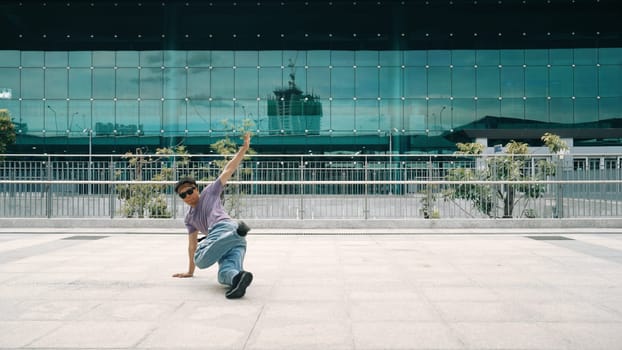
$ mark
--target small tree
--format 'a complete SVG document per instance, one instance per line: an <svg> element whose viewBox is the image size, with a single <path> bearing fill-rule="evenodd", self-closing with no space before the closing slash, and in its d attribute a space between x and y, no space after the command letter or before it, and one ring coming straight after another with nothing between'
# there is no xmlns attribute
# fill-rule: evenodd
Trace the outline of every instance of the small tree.
<svg viewBox="0 0 622 350"><path fill-rule="evenodd" d="M13 144L16 140L15 126L12 121L10 115L9 111L6 109L0 109L0 154L4 154L6 151L9 145Z"/></svg>
<svg viewBox="0 0 622 350"><path fill-rule="evenodd" d="M550 176L555 174L555 164L549 160L541 159L531 168L528 145L522 142L512 141L506 145L506 151L505 155L490 157L486 159L483 167L473 169L469 168L459 168L450 170L446 178L451 181L463 182L444 191L445 199L461 199L470 201L477 210L490 217L496 216L494 209L500 205L503 209L503 218L512 218L515 207L521 198L532 199L542 197L546 191L546 186L541 184L513 184L512 181L543 180ZM567 145L556 135L547 133L541 138L552 153L568 149ZM483 146L473 143L459 144L456 154L473 155L482 154ZM468 182L477 180L486 181L508 181L500 185L474 184Z"/></svg>
<svg viewBox="0 0 622 350"><path fill-rule="evenodd" d="M164 184L129 184L117 186L117 196L122 202L121 211L125 217L132 217L136 216L140 218L147 216L151 218L169 218L173 215L168 208L167 196L166 195L168 186ZM176 158L176 165L184 165L188 163L187 151L185 146L178 146L171 148L157 148L155 158L142 156L139 148L135 154L129 152L125 154L124 158L128 159L130 173L134 172L134 180L143 181L143 170L151 165L156 164L160 165L156 172L151 178L152 181L171 181L175 179L174 167L171 161L172 155L181 156ZM118 170L115 174L117 178L121 178L122 173Z"/></svg>

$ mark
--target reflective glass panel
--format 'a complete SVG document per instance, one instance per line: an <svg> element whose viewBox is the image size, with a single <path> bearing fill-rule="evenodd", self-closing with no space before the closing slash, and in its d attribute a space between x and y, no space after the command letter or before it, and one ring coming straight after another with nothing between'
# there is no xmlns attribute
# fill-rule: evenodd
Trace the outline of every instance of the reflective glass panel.
<svg viewBox="0 0 622 350"><path fill-rule="evenodd" d="M555 97L571 97L573 94L573 69L569 66L552 66L549 71L549 85L550 83L549 90L550 96Z"/></svg>
<svg viewBox="0 0 622 350"><path fill-rule="evenodd" d="M348 98L352 99L355 95L354 86L354 70L351 66L347 68L333 68L331 71L331 86L332 90L331 92L333 98Z"/></svg>
<svg viewBox="0 0 622 350"><path fill-rule="evenodd" d="M550 122L557 123L570 124L574 122L573 101L569 98L552 98L550 101Z"/></svg>
<svg viewBox="0 0 622 350"><path fill-rule="evenodd" d="M26 99L42 99L44 96L44 71L40 68L23 68L21 71L22 93L21 96Z"/></svg>
<svg viewBox="0 0 622 350"><path fill-rule="evenodd" d="M97 68L92 70L93 88L93 98L98 99L112 99L115 95L115 70L111 68Z"/></svg>
<svg viewBox="0 0 622 350"><path fill-rule="evenodd" d="M111 68L115 66L115 52L111 51L94 51L92 57L92 66L95 67L109 67Z"/></svg>
<svg viewBox="0 0 622 350"><path fill-rule="evenodd" d="M458 98L453 100L453 111L452 115L454 128L463 127L466 125L473 123L476 119L476 102L473 98L467 99L469 98Z"/></svg>
<svg viewBox="0 0 622 350"><path fill-rule="evenodd" d="M45 66L48 68L55 67L59 67L66 68L68 65L68 56L67 52L61 51L53 51L51 52L45 52Z"/></svg>
<svg viewBox="0 0 622 350"><path fill-rule="evenodd" d="M499 87L499 83L500 75L498 66L492 67L480 67L476 70L477 84L477 96L481 98L490 98L494 97L498 99L500 90Z"/></svg>
<svg viewBox="0 0 622 350"><path fill-rule="evenodd" d="M164 79L164 98L169 99L184 99L187 95L186 89L187 85L187 71L183 68L167 68L163 71Z"/></svg>
<svg viewBox="0 0 622 350"><path fill-rule="evenodd" d="M594 98L576 98L574 101L574 123L580 123L593 122L598 121L598 100Z"/></svg>
<svg viewBox="0 0 622 350"><path fill-rule="evenodd" d="M73 68L68 71L68 81L69 99L88 99L92 97L92 72L90 68Z"/></svg>
<svg viewBox="0 0 622 350"><path fill-rule="evenodd" d="M408 99L404 101L404 112L403 121L404 129L421 133L426 130L427 120L427 101L424 99ZM395 115L391 122L391 128L400 128L400 119Z"/></svg>
<svg viewBox="0 0 622 350"><path fill-rule="evenodd" d="M116 53L116 65L119 67L128 67L137 68L139 65L139 56L138 52L134 51L120 51Z"/></svg>
<svg viewBox="0 0 622 350"><path fill-rule="evenodd" d="M546 98L528 98L525 102L525 119L545 122L549 122L548 109L548 102Z"/></svg>
<svg viewBox="0 0 622 350"><path fill-rule="evenodd" d="M212 97L220 99L229 99L231 100L234 96L234 88L233 84L234 70L231 68L214 68L212 70L211 85Z"/></svg>
<svg viewBox="0 0 622 350"><path fill-rule="evenodd" d="M452 96L460 98L473 98L476 94L476 85L475 74L476 70L472 67L454 67L452 70Z"/></svg>
<svg viewBox="0 0 622 350"><path fill-rule="evenodd" d="M258 79L258 72L257 68L253 67L251 68L237 68L234 73L235 79L235 83L234 96L238 99L244 99L255 98L257 97Z"/></svg>
<svg viewBox="0 0 622 350"><path fill-rule="evenodd" d="M421 67L417 68L411 67L407 67L404 71L404 96L408 98L427 97L427 87L428 83L427 76L427 70Z"/></svg>
<svg viewBox="0 0 622 350"><path fill-rule="evenodd" d="M116 97L120 99L137 99L139 96L139 85L138 81L139 75L139 69L135 68L120 68L116 70L116 84L117 82L116 91Z"/></svg>
<svg viewBox="0 0 622 350"><path fill-rule="evenodd" d="M360 99L355 102L355 114L356 112L355 127L357 133L368 132L373 132L377 131L379 123L379 109L377 100L368 99L366 100Z"/></svg>
<svg viewBox="0 0 622 350"><path fill-rule="evenodd" d="M140 79L140 99L160 99L162 96L162 90L163 86L162 77L162 70L159 68L142 68L139 73Z"/></svg>
<svg viewBox="0 0 622 350"><path fill-rule="evenodd" d="M451 96L451 80L450 71L449 67L430 67L428 70L428 95L430 98L447 97Z"/></svg>
<svg viewBox="0 0 622 350"><path fill-rule="evenodd" d="M67 88L68 86L68 72L66 68L49 68L45 70L45 95L46 99L66 99L68 94Z"/></svg>
<svg viewBox="0 0 622 350"><path fill-rule="evenodd" d="M399 99L403 94L403 80L402 76L403 70L398 67L382 67L379 72L379 95L383 98L392 98Z"/></svg>
<svg viewBox="0 0 622 350"><path fill-rule="evenodd" d="M614 97L622 95L622 66L618 65L615 66L611 65L604 65L600 67L598 72L599 76L599 90L598 95L602 97Z"/></svg>
<svg viewBox="0 0 622 350"><path fill-rule="evenodd" d="M530 97L544 97L548 96L548 69L544 67L534 67L528 66L525 69L525 96Z"/></svg>
<svg viewBox="0 0 622 350"><path fill-rule="evenodd" d="M510 97L523 97L525 93L524 88L524 69L521 67L504 66L500 71L501 83L501 89L500 96L505 98Z"/></svg>
<svg viewBox="0 0 622 350"><path fill-rule="evenodd" d="M355 86L355 90L354 95L358 98L376 98L380 96L379 89L379 69L375 67L359 67L354 70L355 74L354 82Z"/></svg>
<svg viewBox="0 0 622 350"><path fill-rule="evenodd" d="M577 66L574 70L574 96L579 97L592 97L597 96L598 92L598 72L595 66Z"/></svg>

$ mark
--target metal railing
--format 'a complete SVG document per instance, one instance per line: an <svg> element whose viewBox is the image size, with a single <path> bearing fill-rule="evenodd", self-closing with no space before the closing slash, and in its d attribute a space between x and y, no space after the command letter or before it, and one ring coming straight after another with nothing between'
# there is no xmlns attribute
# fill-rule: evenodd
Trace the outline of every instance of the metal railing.
<svg viewBox="0 0 622 350"><path fill-rule="evenodd" d="M523 156L517 160L519 176L509 179L497 167L505 166L503 162L490 162L500 156L412 155L298 155L254 156L243 163L229 183L224 200L228 210L233 216L246 218L311 220L316 219L413 219L422 218L453 219L516 217L521 218L622 218L622 171L618 157L594 155L584 157L592 167L578 167L575 157L567 154L563 160L555 156ZM143 155L133 162L119 155L93 155L91 163L82 156L52 155L8 155L0 164L0 218L123 218L128 217L161 218L181 218L188 208L174 193L171 186L179 176L192 175L202 184L207 184L220 174L219 156L208 155L192 156L188 162L177 156ZM556 170L545 176L538 176L538 161L547 161ZM451 178L458 168L479 176L473 178L457 180Z"/></svg>

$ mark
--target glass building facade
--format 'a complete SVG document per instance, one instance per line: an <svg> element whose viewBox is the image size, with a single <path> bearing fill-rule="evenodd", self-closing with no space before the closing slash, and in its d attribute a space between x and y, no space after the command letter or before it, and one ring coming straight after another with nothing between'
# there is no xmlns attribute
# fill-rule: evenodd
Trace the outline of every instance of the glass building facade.
<svg viewBox="0 0 622 350"><path fill-rule="evenodd" d="M453 152L455 142L471 142L481 137L498 142L521 138L533 143L546 130L566 130L564 137L574 138L574 144L609 145L622 143L622 47L591 39L587 45L577 36L559 45L542 45L539 38L520 47L525 33L518 39L497 39L495 48L468 41L454 42L428 40L417 25L438 31L435 21L424 21L426 11L437 16L451 14L462 17L467 10L477 14L480 9L473 5L434 8L427 2L397 2L360 4L321 3L331 11L314 10L309 2L254 4L238 17L252 20L250 13L285 16L304 10L314 17L346 14L359 16L354 28L362 31L375 12L382 13L376 26L402 26L390 34L350 34L350 42L329 33L330 40L310 40L307 44L263 41L261 34L243 44L230 44L234 39L210 44L195 43L186 49L170 49L165 46L182 46L183 38L174 44L150 43L147 48L125 49L148 36L139 34L128 46L112 39L100 50L96 44L72 43L68 33L60 51L49 47L56 43L40 39L24 42L22 34L11 44L0 44L0 109L8 109L18 129L18 141L9 151L18 152L85 153L87 143L100 153L122 153L144 145L151 149L184 143L194 152L206 152L215 140L247 130L255 132L254 147L267 153L350 152ZM134 13L137 26L144 32L162 30L140 21L142 11L185 11L185 21L169 26L181 28L187 22L196 24L202 19L192 14L201 12L222 22L231 9L239 10L242 5L225 3L200 5L155 3L150 7L105 2L72 6L56 3L57 9L85 16L99 10ZM476 21L465 23L457 17L448 24L482 31L478 37L497 36L496 28L483 29ZM485 5L510 21L525 2L504 10L499 4ZM302 38L317 37L322 29L307 25L304 17L296 22L311 34L294 33ZM6 8L24 17L43 10L20 5ZM606 11L589 14L590 4L574 9L574 16L595 16ZM398 41L418 35L426 38L425 45L415 41ZM408 12L421 17L419 22L407 22ZM231 24L218 27L222 32L237 26ZM144 21L165 17L151 13ZM385 39L385 44L374 45L376 37ZM537 5L532 10L556 12ZM343 38L347 29L335 27ZM520 130L537 130L531 134L521 134ZM24 49L31 44L44 49Z"/></svg>

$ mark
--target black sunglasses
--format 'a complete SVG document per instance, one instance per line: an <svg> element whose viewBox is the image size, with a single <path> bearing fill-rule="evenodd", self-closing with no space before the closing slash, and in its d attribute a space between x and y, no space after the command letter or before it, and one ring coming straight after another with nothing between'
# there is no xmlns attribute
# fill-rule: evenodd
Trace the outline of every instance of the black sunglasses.
<svg viewBox="0 0 622 350"><path fill-rule="evenodd" d="M193 187L183 192L179 193L179 197L183 199L186 198L187 195L192 195L194 193L195 187Z"/></svg>

